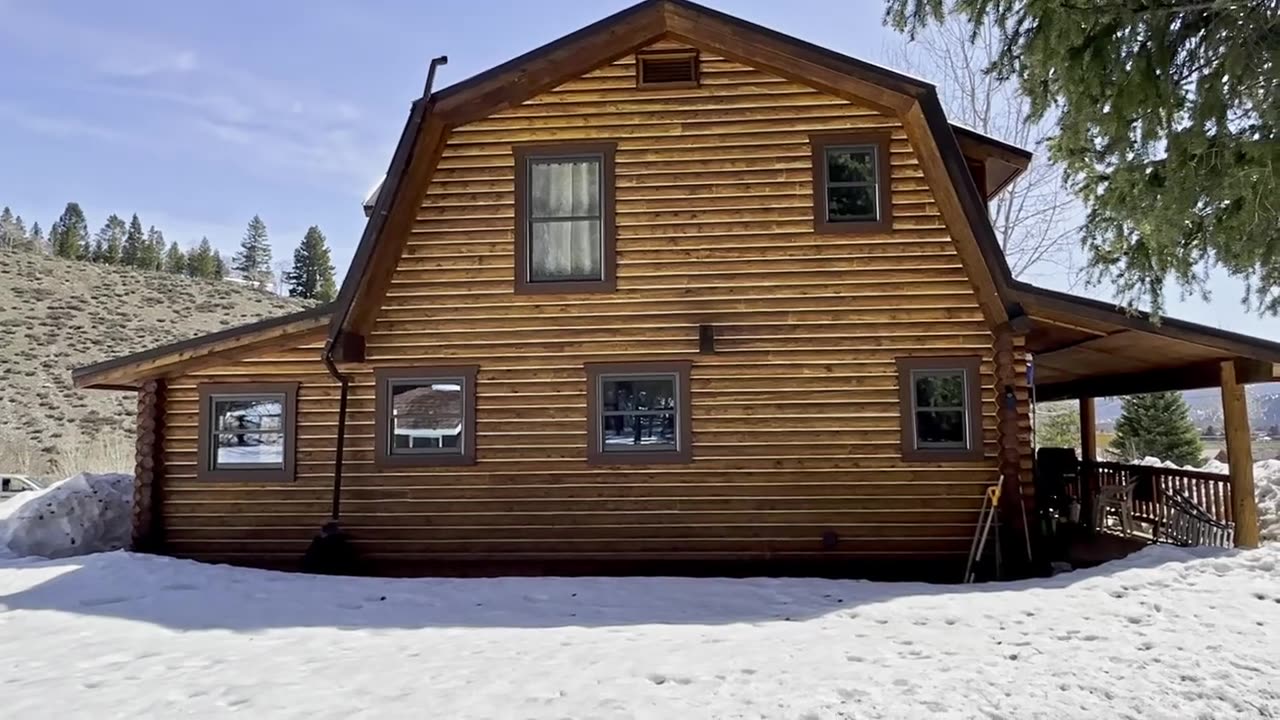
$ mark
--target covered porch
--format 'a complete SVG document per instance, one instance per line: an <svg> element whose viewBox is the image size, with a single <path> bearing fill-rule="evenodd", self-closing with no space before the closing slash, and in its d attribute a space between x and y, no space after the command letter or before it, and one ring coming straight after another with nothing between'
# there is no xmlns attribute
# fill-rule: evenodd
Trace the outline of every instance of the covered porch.
<svg viewBox="0 0 1280 720"><path fill-rule="evenodd" d="M1260 540L1254 488L1252 441L1245 385L1280 380L1280 344L1170 318L1153 322L1144 315L1129 315L1107 304L1026 285L1020 289L1021 311L1010 323L1023 337L1031 360L1030 382L1033 402L1076 400L1080 419L1079 455L1040 451L1034 464L1035 507L1043 527L1047 515L1076 514L1067 520L1075 554L1125 554L1145 542L1256 547ZM1229 470L1223 473L1107 461L1097 448L1096 398L1212 387L1220 388Z"/></svg>

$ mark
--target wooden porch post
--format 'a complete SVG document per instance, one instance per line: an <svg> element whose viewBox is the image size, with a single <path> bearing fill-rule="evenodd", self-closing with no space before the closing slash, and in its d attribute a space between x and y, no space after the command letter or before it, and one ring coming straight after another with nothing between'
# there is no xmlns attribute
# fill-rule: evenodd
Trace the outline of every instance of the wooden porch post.
<svg viewBox="0 0 1280 720"><path fill-rule="evenodd" d="M1234 543L1236 547L1257 548L1260 542L1253 473L1253 461L1251 449L1251 436L1244 387L1237 382L1235 365L1233 361L1222 361L1221 366L1221 388L1227 451L1234 520Z"/></svg>
<svg viewBox="0 0 1280 720"><path fill-rule="evenodd" d="M162 531L159 513L160 497L159 489L162 482L163 471L162 452L162 438L165 385L163 380L152 379L144 382L138 390L138 407L132 527L132 547L135 551L152 552L159 550L162 540Z"/></svg>
<svg viewBox="0 0 1280 720"><path fill-rule="evenodd" d="M1079 398L1079 411L1081 442L1081 459L1088 462L1097 461L1096 436L1096 423L1095 402L1094 398Z"/></svg>

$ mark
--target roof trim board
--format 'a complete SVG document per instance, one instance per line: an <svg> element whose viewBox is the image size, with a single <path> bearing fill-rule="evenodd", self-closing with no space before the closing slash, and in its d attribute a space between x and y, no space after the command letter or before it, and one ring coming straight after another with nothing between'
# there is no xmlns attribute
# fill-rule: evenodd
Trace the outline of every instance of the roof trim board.
<svg viewBox="0 0 1280 720"><path fill-rule="evenodd" d="M133 389L146 378L185 371L202 362L220 364L230 355L259 349L260 343L303 334L327 327L333 303L330 303L287 315L238 326L74 369L71 374L74 387L111 390Z"/></svg>

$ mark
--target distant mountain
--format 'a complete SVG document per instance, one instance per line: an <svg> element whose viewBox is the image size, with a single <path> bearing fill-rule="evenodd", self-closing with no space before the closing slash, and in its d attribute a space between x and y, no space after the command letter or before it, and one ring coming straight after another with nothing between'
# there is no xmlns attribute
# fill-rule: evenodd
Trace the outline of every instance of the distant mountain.
<svg viewBox="0 0 1280 720"><path fill-rule="evenodd" d="M1280 383L1264 383L1246 387L1251 428L1260 433L1273 425L1280 425ZM1182 392L1189 406L1194 424L1201 428L1210 425L1220 429L1223 423L1220 389L1216 388L1205 388ZM1096 401L1097 420L1100 427L1110 428L1119 417L1121 409L1121 398L1106 398Z"/></svg>

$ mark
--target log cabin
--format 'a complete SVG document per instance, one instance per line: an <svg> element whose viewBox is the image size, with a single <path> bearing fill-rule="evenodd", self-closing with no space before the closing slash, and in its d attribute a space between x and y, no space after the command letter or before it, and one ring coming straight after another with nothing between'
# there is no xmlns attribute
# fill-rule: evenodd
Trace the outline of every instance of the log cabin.
<svg viewBox="0 0 1280 720"><path fill-rule="evenodd" d="M1227 405L1237 543L1257 543L1243 498L1252 496L1242 383L1274 380L1280 367L1280 344L1166 318L1159 322L1103 303L1036 287L1012 277L987 214L987 203L1029 167L1030 152L948 122L933 85L682 0L648 0L476 76L416 99L335 303L80 368L72 374L77 386L138 393L134 547L200 560L284 568L296 566L319 525L339 514L369 573L854 573L877 566L916 576L963 566L986 489L1000 483L1002 522L1023 529L1034 508L1031 400L1080 398L1087 456L1093 459L1092 397L1221 385Z"/></svg>

